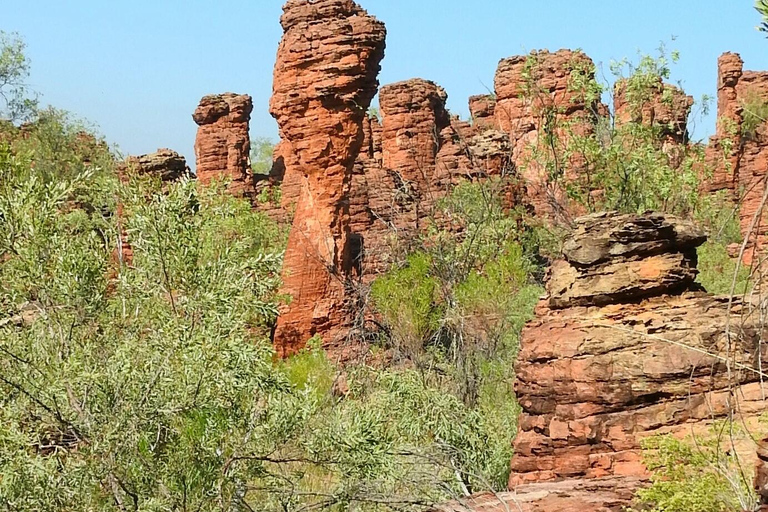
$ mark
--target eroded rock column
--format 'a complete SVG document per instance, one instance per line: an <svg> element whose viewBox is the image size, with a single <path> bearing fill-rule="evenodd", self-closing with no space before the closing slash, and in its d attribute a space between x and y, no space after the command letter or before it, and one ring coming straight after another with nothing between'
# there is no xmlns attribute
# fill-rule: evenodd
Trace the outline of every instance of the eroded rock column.
<svg viewBox="0 0 768 512"><path fill-rule="evenodd" d="M196 167L197 178L205 185L215 179L225 179L229 181L228 190L238 196L250 196L254 190L250 165L250 145L249 128L250 116L253 109L252 98L248 95L240 95L232 93L209 95L202 98L193 116L194 120L199 126L195 143Z"/></svg>
<svg viewBox="0 0 768 512"><path fill-rule="evenodd" d="M605 110L604 106L582 95L576 83L594 78L594 64L590 58L581 52L562 50L552 53L545 50L501 60L495 76L496 102L493 109L496 126L508 134L513 147L512 156L526 187L528 199L538 214L555 218L569 218L567 195L562 185L554 182L551 175L553 171L541 162L548 159L556 162L564 181L577 179L584 164L575 157L568 160L564 157L564 149L571 135L585 135L593 131L598 113ZM559 147L552 148L548 143L547 134L554 135Z"/></svg>
<svg viewBox="0 0 768 512"><path fill-rule="evenodd" d="M574 236L564 246L564 259L552 267L547 287L549 297L538 306L535 319L524 328L516 371L516 392L522 409L509 486L565 479L633 478L640 482L649 475L642 463L640 440L656 434L708 435L711 423L734 414L738 423L754 425L765 407L758 369L768 361L759 346L766 333L738 300L733 304L730 345L727 334L729 299L706 294L696 284L696 247L705 241L704 235L687 221L661 214L628 215L602 214L578 219ZM755 444L734 447L745 460L754 460ZM730 373L726 360L744 370Z"/></svg>
<svg viewBox="0 0 768 512"><path fill-rule="evenodd" d="M278 319L274 340L279 355L286 355L301 349L313 335L322 336L326 348L339 349L351 321L351 312L345 306L345 286L355 259L350 242L349 196L353 166L363 143L363 119L378 86L377 78L385 46L386 27L351 0L288 0L281 21L284 32L278 51L270 110L278 123L283 146L281 152L286 168L286 175L300 180L300 189L284 262L282 291L292 298Z"/></svg>

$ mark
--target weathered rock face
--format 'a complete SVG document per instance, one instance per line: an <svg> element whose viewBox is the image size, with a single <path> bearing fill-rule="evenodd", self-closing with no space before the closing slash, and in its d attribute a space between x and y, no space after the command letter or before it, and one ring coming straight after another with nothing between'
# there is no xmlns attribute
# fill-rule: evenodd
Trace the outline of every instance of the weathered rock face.
<svg viewBox="0 0 768 512"><path fill-rule="evenodd" d="M710 191L726 190L732 194L735 201L740 203L740 219L742 234L746 237L755 223L750 238L750 249L746 259L748 264L751 260L753 251L765 247L768 235L768 214L757 215L760 210L766 188L765 178L768 173L768 126L764 123L751 133L746 132L744 121L751 102L768 102L768 72L743 71L743 62L738 54L726 53L718 59L718 119L716 135L711 138L707 151L707 160L715 172L704 188Z"/></svg>
<svg viewBox="0 0 768 512"><path fill-rule="evenodd" d="M565 144L572 133L582 135L589 133L593 130L598 113L603 109L598 102L589 102L572 86L577 78L589 79L594 77L594 65L591 59L582 53L563 49L550 54L547 50L532 53L527 56L516 56L504 59L499 64L495 78L496 103L494 109L495 125L509 136L513 146L512 157L526 186L528 198L538 214L549 216L561 215L560 211L566 203L565 192L551 182L548 171L540 162L540 156L535 154L534 147L546 152L544 135L547 130L552 130ZM582 163L575 160L565 166L566 180L578 177Z"/></svg>
<svg viewBox="0 0 768 512"><path fill-rule="evenodd" d="M660 76L656 84L649 87L643 98L634 98L628 93L626 80L621 80L616 83L614 89L614 119L617 127L631 122L657 128L665 148L671 150L676 146L686 144L688 140L687 126L689 114L694 103L694 99L679 88L662 82Z"/></svg>
<svg viewBox="0 0 768 512"><path fill-rule="evenodd" d="M288 0L281 21L284 32L278 51L270 110L278 123L283 146L281 150L285 165L285 176L300 182L299 195L284 262L283 291L293 298L279 317L274 339L279 354L283 355L297 351L314 335L322 336L327 347L338 346L350 324L350 316L345 307L345 284L350 275L355 257L350 237L349 197L354 163L362 147L364 137L363 124L367 109L378 88L377 76L384 53L386 27L351 0Z"/></svg>
<svg viewBox="0 0 768 512"><path fill-rule="evenodd" d="M474 124L480 127L487 127L496 128L495 114L496 100L495 95L477 95L469 97L469 112Z"/></svg>
<svg viewBox="0 0 768 512"><path fill-rule="evenodd" d="M205 184L213 180L227 178L229 191L238 196L249 196L253 194L253 183L250 165L250 148L249 125L253 104L250 96L230 93L215 95L209 95L202 98L192 118L199 126L195 143L196 171L198 179Z"/></svg>
<svg viewBox="0 0 768 512"><path fill-rule="evenodd" d="M640 481L648 476L641 460L640 439L655 434L704 434L713 420L726 417L734 405L732 396L739 396L738 414L753 420L764 409L758 368L768 360L768 354L760 354L761 327L750 315L741 316L749 307L736 301L731 307L732 323L728 323L729 301L695 290L695 249L705 237L688 223L671 216L602 214L577 220L576 234L565 246L565 260L552 268L548 286L548 298L537 307L536 318L524 328L516 371L516 390L522 410L509 485L567 479L634 478ZM731 328L731 365L740 368L729 377L726 326Z"/></svg>
<svg viewBox="0 0 768 512"><path fill-rule="evenodd" d="M157 151L158 152L137 156L131 156L127 158L124 164L127 168L140 174L157 175L164 182L172 182L191 175L190 170L184 157L172 150L165 148Z"/></svg>
<svg viewBox="0 0 768 512"><path fill-rule="evenodd" d="M509 138L506 134L480 125L470 125L450 116L446 108L447 94L438 84L422 79L414 79L382 87L379 97L383 123L372 117L366 121L364 150L358 158L353 179L351 207L354 231L363 250L361 273L365 279L371 279L392 262L393 243L407 247L428 224L435 222L442 223L443 227L451 228L442 217L438 204L460 181L480 179L511 173Z"/></svg>

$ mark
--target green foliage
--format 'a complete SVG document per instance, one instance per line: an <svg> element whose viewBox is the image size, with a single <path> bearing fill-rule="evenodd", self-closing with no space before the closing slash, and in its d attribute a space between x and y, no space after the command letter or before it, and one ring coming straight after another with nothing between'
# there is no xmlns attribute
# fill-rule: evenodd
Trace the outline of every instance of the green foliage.
<svg viewBox="0 0 768 512"><path fill-rule="evenodd" d="M752 510L749 505L754 505L750 484L738 468L738 462L735 456L723 452L717 445L716 438L682 441L669 435L648 438L643 443L645 465L653 472L651 487L638 491L637 500L644 506L640 509L655 512L716 512Z"/></svg>
<svg viewBox="0 0 768 512"><path fill-rule="evenodd" d="M36 101L29 97L25 82L29 75L29 60L24 53L25 47L24 41L16 34L0 31L0 120L21 121L28 119L34 112L36 108Z"/></svg>
<svg viewBox="0 0 768 512"><path fill-rule="evenodd" d="M755 6L756 10L761 14L762 20L761 24L758 26L758 30L764 32L768 32L768 0L756 0Z"/></svg>
<svg viewBox="0 0 768 512"><path fill-rule="evenodd" d="M259 175L269 175L272 169L275 143L270 138L264 137L259 137L251 140L251 152L250 156L251 164L254 174Z"/></svg>
<svg viewBox="0 0 768 512"><path fill-rule="evenodd" d="M317 401L321 402L330 396L335 377L336 368L328 359L325 353L321 348L321 340L314 338L308 342L307 348L280 364L288 380L295 389L312 394Z"/></svg>
<svg viewBox="0 0 768 512"><path fill-rule="evenodd" d="M740 245L742 240L738 207L733 205L732 201L728 195L724 193L706 195L699 200L693 219L705 230L708 236L708 241L698 249L698 263L699 275L697 280L710 293L726 295L731 293L734 282L734 274L736 278L735 294L740 295L748 291L750 281L749 277L750 272L748 267L738 264L738 258L733 257L729 252L729 247L736 244Z"/></svg>
<svg viewBox="0 0 768 512"><path fill-rule="evenodd" d="M754 91L749 91L741 101L742 115L742 134L745 138L750 139L754 138L757 132L758 128L768 121L768 101L766 101L758 94Z"/></svg>
<svg viewBox="0 0 768 512"><path fill-rule="evenodd" d="M388 319L395 340L410 348L423 347L438 329L442 314L441 307L437 302L437 280L430 275L431 257L424 253L414 253L408 257L404 266L393 270L375 281L372 286L371 293L379 311Z"/></svg>
<svg viewBox="0 0 768 512"><path fill-rule="evenodd" d="M434 451L430 458L441 462L434 472L459 491L503 488L508 476L508 465L518 412L512 385L514 377L512 372L522 326L529 318L541 292L532 277L535 267L522 245L526 236L519 213L504 211L500 201L501 181L490 180L482 183L466 183L458 186L440 205L442 213L461 234L435 227L418 241L417 249L400 264L374 282L370 296L387 329L385 345L406 369L392 372L391 379L381 374L373 382L389 383L381 399L396 400L386 406L394 423L405 422L398 430L418 434L411 442ZM365 389L373 390L364 403L373 404L382 391L377 385L367 384ZM433 443L415 442L425 438L433 438ZM450 483L454 473L459 479Z"/></svg>

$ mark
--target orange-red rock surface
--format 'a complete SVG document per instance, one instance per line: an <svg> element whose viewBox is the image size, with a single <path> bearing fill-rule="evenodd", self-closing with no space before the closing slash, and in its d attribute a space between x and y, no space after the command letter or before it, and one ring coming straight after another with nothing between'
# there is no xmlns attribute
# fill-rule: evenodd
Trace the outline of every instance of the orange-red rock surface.
<svg viewBox="0 0 768 512"><path fill-rule="evenodd" d="M197 178L205 185L215 179L225 179L229 182L228 189L236 196L252 196L254 187L250 165L250 148L249 125L253 104L250 96L231 93L204 96L193 115L193 119L199 126L195 143L196 167Z"/></svg>
<svg viewBox="0 0 768 512"><path fill-rule="evenodd" d="M750 251L746 254L746 263L751 262L754 249L765 248L768 235L768 217L763 209L759 216L766 191L766 176L768 172L768 127L765 122L753 133L746 133L744 129L745 108L754 100L768 102L768 72L744 71L742 58L736 53L725 53L718 59L718 118L716 135L711 138L707 151L707 160L714 169L714 174L708 181L706 189L710 191L726 190L732 194L734 201L740 204L740 221L742 233L745 237L749 236Z"/></svg>
<svg viewBox="0 0 768 512"><path fill-rule="evenodd" d="M686 95L684 91L672 85L663 83L660 77L658 81L643 92L641 97L633 98L627 87L627 80L621 80L616 83L614 89L614 119L617 127L631 122L644 125L657 127L664 142L670 144L686 144L688 139L688 119L694 100L692 96Z"/></svg>
<svg viewBox="0 0 768 512"><path fill-rule="evenodd" d="M351 322L350 312L346 307L345 287L350 277L354 258L350 234L349 195L354 164L362 147L364 137L363 124L367 109L378 88L377 76L384 53L386 31L384 25L351 0L289 0L284 7L281 22L284 32L278 51L270 110L277 121L283 145L280 152L285 164L285 176L297 181L299 193L284 261L283 292L293 297L279 317L273 341L279 354L284 355L302 349L312 336L320 335L329 349L342 343Z"/></svg>
<svg viewBox="0 0 768 512"><path fill-rule="evenodd" d="M582 53L568 50L560 50L553 53L544 50L501 60L495 76L496 102L494 108L495 125L509 136L513 147L512 156L526 187L528 199L538 214L558 220L569 215L563 208L567 203L565 192L549 178L551 170L541 163L543 155L552 150L545 144L547 130L557 135L564 145L572 134L583 135L593 131L598 114L605 109L599 102L588 99L574 87L576 81L594 77L594 65L591 59ZM578 160L560 163L567 180L576 178L582 165Z"/></svg>
<svg viewBox="0 0 768 512"><path fill-rule="evenodd" d="M761 333L757 318L739 316L749 308L737 301L732 307L733 324L728 323L728 300L698 291L695 282L696 247L706 238L691 225L672 216L603 214L577 219L575 234L564 247L564 260L553 267L547 284L548 296L537 308L536 318L524 328L517 368L516 392L522 408L509 485L568 479L594 479L610 477L646 478L647 474L641 460L640 441L643 437L667 432L684 435L694 432L702 434L713 420L727 417L732 401L728 386L733 384L740 399L738 413L753 420L765 409L757 370L768 358L758 350ZM729 370L721 357L727 353L726 325L732 325L731 364L741 369L728 381Z"/></svg>

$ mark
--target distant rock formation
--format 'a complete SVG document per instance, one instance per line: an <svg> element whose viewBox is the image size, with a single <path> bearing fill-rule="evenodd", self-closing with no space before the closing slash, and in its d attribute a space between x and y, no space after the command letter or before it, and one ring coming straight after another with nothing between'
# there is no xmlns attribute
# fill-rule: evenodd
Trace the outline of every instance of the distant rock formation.
<svg viewBox="0 0 768 512"><path fill-rule="evenodd" d="M185 158L171 149L163 148L153 153L137 156L129 156L123 165L128 169L139 174L144 174L158 176L164 182L171 182L176 181L186 176L192 176Z"/></svg>
<svg viewBox="0 0 768 512"><path fill-rule="evenodd" d="M759 103L768 103L768 71L743 71L743 62L740 56L734 53L725 53L718 59L718 118L716 134L712 137L706 151L709 164L714 168L714 175L708 179L706 189L710 191L727 190L740 206L739 212L742 235L749 238L749 250L745 258L746 263L752 262L754 251L765 247L768 240L768 214L764 208L761 215L757 215L763 203L768 175L768 123L762 122L750 133L745 129L745 118L755 114L748 111Z"/></svg>
<svg viewBox="0 0 768 512"><path fill-rule="evenodd" d="M594 77L594 63L585 54L564 49L553 53L543 50L500 60L495 77L495 104L493 108L496 128L508 134L513 147L512 158L518 169L527 191L527 197L537 214L558 220L569 215L564 209L566 194L562 187L550 179L550 170L541 164L541 155L532 154L534 148L547 153L545 133L550 130L561 140L561 144L566 144L571 134L585 135L593 131L599 114L607 109L597 101L586 98L574 85L577 79L589 80ZM565 180L574 179L579 175L582 163L575 160L564 163ZM490 117L486 112L481 114L481 119ZM475 101L475 113L479 112Z"/></svg>
<svg viewBox="0 0 768 512"><path fill-rule="evenodd" d="M200 183L207 184L216 179L227 179L229 191L236 196L244 197L251 196L254 190L250 160L250 148L249 125L253 104L250 95L226 94L209 95L202 98L192 118L199 126L195 143L196 173Z"/></svg>
<svg viewBox="0 0 768 512"><path fill-rule="evenodd" d="M664 143L671 145L682 145L688 143L688 120L694 101L693 97L685 94L683 90L672 85L664 83L659 76L656 83L647 87L640 98L632 98L626 80L619 80L614 87L614 119L617 127L631 123L657 127Z"/></svg>
<svg viewBox="0 0 768 512"><path fill-rule="evenodd" d="M552 266L547 285L548 297L537 307L536 318L524 328L516 371L516 391L522 411L511 468L510 489L523 484L569 479L631 478L636 483L649 476L641 460L640 439L657 434L706 434L708 426L732 412L734 394L739 396L738 421L754 422L764 409L758 368L768 363L768 355L759 351L759 342L764 336L757 318L741 314L749 308L737 300L730 309L733 321L728 323L729 300L708 295L696 286L696 249L706 237L689 223L669 215L652 214L636 215L600 214L577 219L575 233L565 245L563 260ZM729 378L727 357L730 342L730 366L740 368ZM753 461L755 445L742 447Z"/></svg>
<svg viewBox="0 0 768 512"><path fill-rule="evenodd" d="M301 350L312 336L319 335L329 347L340 344L350 326L350 313L345 306L345 286L352 270L355 249L350 236L349 196L354 164L361 150L364 138L363 124L367 109L378 88L377 78L385 46L385 26L351 0L290 0L284 5L281 21L284 32L278 51L270 110L277 121L283 143L280 153L285 165L285 176L299 183L299 194L284 261L283 292L293 297L279 317L274 337L275 346L281 356Z"/></svg>

